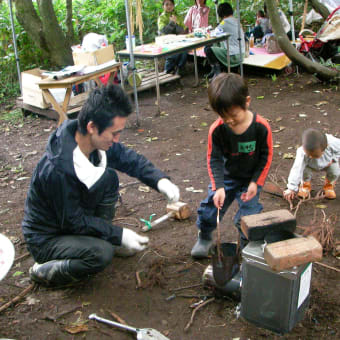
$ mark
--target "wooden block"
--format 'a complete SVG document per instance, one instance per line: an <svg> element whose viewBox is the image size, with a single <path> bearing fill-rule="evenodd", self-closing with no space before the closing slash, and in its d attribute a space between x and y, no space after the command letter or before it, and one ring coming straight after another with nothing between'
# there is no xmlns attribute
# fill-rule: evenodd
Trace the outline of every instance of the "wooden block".
<svg viewBox="0 0 340 340"><path fill-rule="evenodd" d="M318 261L322 260L322 252L323 250L321 245L314 237L311 236L307 237L298 237L283 241L272 243L267 245L264 250L264 258L269 266L275 271L279 271L296 266L311 262Z"/></svg>
<svg viewBox="0 0 340 340"><path fill-rule="evenodd" d="M244 234L250 241L254 241L263 240L266 234L273 231L287 231L294 232L296 228L296 219L287 209L278 210L247 216L243 216L241 219L241 229Z"/></svg>

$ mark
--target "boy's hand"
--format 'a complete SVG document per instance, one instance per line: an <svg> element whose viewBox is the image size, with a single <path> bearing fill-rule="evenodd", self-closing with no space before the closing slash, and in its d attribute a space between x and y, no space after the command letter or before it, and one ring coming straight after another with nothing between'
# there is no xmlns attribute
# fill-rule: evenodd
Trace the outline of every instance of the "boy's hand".
<svg viewBox="0 0 340 340"><path fill-rule="evenodd" d="M242 193L241 197L240 197L243 202L247 202L251 200L252 198L256 196L257 192L257 184L255 182L251 182L249 185L246 193Z"/></svg>
<svg viewBox="0 0 340 340"><path fill-rule="evenodd" d="M286 189L283 193L284 200L285 198L288 201L290 201L294 199L296 194L296 192L292 190L288 189Z"/></svg>
<svg viewBox="0 0 340 340"><path fill-rule="evenodd" d="M223 207L225 199L225 190L224 188L221 188L217 189L213 198L214 204L217 209L219 209Z"/></svg>

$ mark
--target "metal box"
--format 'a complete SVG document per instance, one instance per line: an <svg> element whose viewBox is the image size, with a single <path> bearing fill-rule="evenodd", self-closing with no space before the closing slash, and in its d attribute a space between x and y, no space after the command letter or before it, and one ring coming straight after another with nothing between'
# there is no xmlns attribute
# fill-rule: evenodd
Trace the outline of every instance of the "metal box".
<svg viewBox="0 0 340 340"><path fill-rule="evenodd" d="M263 241L255 241L248 244L242 251L242 283L241 306L241 316L248 321L256 325L273 331L280 334L286 333L292 330L295 325L303 319L305 311L308 307L310 298L310 286L312 270L312 264L310 263L291 268L278 272L273 271L267 264L263 256Z"/></svg>

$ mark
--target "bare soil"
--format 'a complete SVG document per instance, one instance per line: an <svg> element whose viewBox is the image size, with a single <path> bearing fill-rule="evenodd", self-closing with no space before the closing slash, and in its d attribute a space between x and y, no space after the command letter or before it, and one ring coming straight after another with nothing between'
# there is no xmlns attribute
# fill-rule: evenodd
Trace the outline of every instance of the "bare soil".
<svg viewBox="0 0 340 340"><path fill-rule="evenodd" d="M183 331L193 313L190 305L200 300L200 295L211 296L211 291L200 286L173 292L178 288L200 284L202 273L211 260L194 261L189 254L198 234L195 225L197 207L205 196L209 180L206 167L206 145L209 126L217 118L208 105L206 84L204 80L197 89L192 87L194 77L188 74L181 82L163 85L161 89L161 115L156 117L155 91L140 93L140 127L135 127L136 116L132 114L127 128L122 135L121 141L146 156L157 166L164 170L180 188L182 201L189 203L193 212L189 220L179 222L172 219L149 232L150 246L148 250L128 259L115 258L106 270L87 281L72 287L54 289L38 286L25 297L0 314L0 337L15 339L132 339L133 335L93 321L87 321L89 314L93 313L114 320L110 312L114 312L132 326L155 328L171 339L279 339L279 335L253 325L234 314L238 302L228 298L218 299L198 310L188 332ZM311 75L281 74L276 79L269 74L255 74L245 70L252 98L251 109L268 119L272 127L275 150L269 178L284 187L293 159L286 154L294 155L303 130L308 127L315 127L339 136L340 112L340 96L337 87L317 82ZM15 245L17 258L27 252L21 230L24 202L32 171L43 153L49 134L57 127L57 122L40 117L28 116L21 121L13 122L0 120L0 232L8 236ZM283 339L340 339L339 273L314 263L312 277L310 306L303 320ZM120 173L122 201L117 214L115 224L140 232L142 224L140 218L148 219L153 212L159 216L165 213L166 202L160 194L152 190L147 192L135 180ZM16 296L29 285L28 271L34 260L28 256L16 261L9 273L0 286L0 305L4 304ZM337 186L338 199L307 202L301 205L297 214L298 226L321 225L325 213L327 218L339 214L340 190ZM237 207L233 205L222 222L222 241L236 241L237 233L231 221ZM262 192L261 199L265 211L290 208L282 198ZM325 265L339 268L339 258L327 251L322 261ZM313 180L314 194L323 187L323 174L317 173ZM333 223L335 239L339 239L340 221ZM83 327L83 332L70 334L72 324L78 331ZM3 113L13 108L11 103L1 109ZM141 282L140 288L135 277L138 271ZM179 295L191 295L199 297L186 298ZM301 234L303 229L296 229Z"/></svg>

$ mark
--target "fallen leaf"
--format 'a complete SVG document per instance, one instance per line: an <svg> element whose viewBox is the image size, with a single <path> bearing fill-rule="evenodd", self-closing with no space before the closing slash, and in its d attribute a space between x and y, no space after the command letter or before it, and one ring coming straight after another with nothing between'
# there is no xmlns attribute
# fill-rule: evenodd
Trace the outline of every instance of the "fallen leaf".
<svg viewBox="0 0 340 340"><path fill-rule="evenodd" d="M145 192L147 193L150 192L150 187L148 186L139 186L138 189L138 191Z"/></svg>
<svg viewBox="0 0 340 340"><path fill-rule="evenodd" d="M279 117L275 119L277 123L278 122L282 120L282 117Z"/></svg>
<svg viewBox="0 0 340 340"><path fill-rule="evenodd" d="M328 101L321 101L318 103L314 104L315 106L320 107L320 106L328 104Z"/></svg>
<svg viewBox="0 0 340 340"><path fill-rule="evenodd" d="M40 302L41 301L30 296L29 295L26 299L26 303L29 305L34 305Z"/></svg>
<svg viewBox="0 0 340 340"><path fill-rule="evenodd" d="M327 205L323 204L318 204L314 207L321 209L323 209L327 208Z"/></svg>
<svg viewBox="0 0 340 340"><path fill-rule="evenodd" d="M305 114L299 114L299 117L304 118L308 116Z"/></svg>
<svg viewBox="0 0 340 340"><path fill-rule="evenodd" d="M16 271L12 276L14 277L22 275L24 273L21 271Z"/></svg>
<svg viewBox="0 0 340 340"><path fill-rule="evenodd" d="M78 324L76 325L72 325L65 327L65 329L68 333L72 334L76 334L82 332L88 331L88 326L85 324Z"/></svg>
<svg viewBox="0 0 340 340"><path fill-rule="evenodd" d="M294 155L291 153L284 153L283 158L284 159L294 159Z"/></svg>
<svg viewBox="0 0 340 340"><path fill-rule="evenodd" d="M201 125L203 127L208 126L208 123L204 122L202 122Z"/></svg>
<svg viewBox="0 0 340 340"><path fill-rule="evenodd" d="M257 96L256 99L264 99L264 96Z"/></svg>
<svg viewBox="0 0 340 340"><path fill-rule="evenodd" d="M274 146L273 144L273 148L279 148L281 146L279 144L275 144Z"/></svg>
<svg viewBox="0 0 340 340"><path fill-rule="evenodd" d="M301 106L301 103L299 102L294 103L292 105L293 107L297 106Z"/></svg>
<svg viewBox="0 0 340 340"><path fill-rule="evenodd" d="M154 141L158 140L158 137L152 137L151 140Z"/></svg>

